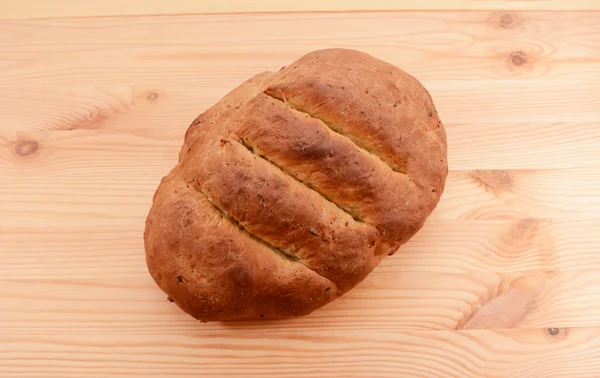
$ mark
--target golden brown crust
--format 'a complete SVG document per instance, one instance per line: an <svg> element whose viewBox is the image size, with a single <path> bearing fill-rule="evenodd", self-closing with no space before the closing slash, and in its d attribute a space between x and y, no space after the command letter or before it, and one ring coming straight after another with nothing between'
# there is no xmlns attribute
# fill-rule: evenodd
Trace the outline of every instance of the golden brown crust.
<svg viewBox="0 0 600 378"><path fill-rule="evenodd" d="M237 225L212 206L205 196L180 179L178 170L174 169L159 185L158 192L147 221L145 236L147 248L147 262L151 273L160 288L168 294L170 298L186 312L204 321L259 317L274 318L309 314L314 306L323 306L338 295L336 285L302 265L289 260L266 245L240 230Z"/></svg>
<svg viewBox="0 0 600 378"><path fill-rule="evenodd" d="M377 254L377 229L370 225L356 221L348 214L316 192L308 188L267 161L253 154L234 138L223 138L217 146L200 151L182 165L183 175L199 191L203 193L223 212L238 222L245 230L335 283L341 291L345 291L368 274L381 253Z"/></svg>
<svg viewBox="0 0 600 378"><path fill-rule="evenodd" d="M265 94L259 94L248 103L244 112L237 119L236 134L247 147L287 172L345 210L355 218L377 227L381 232L381 236L390 248L397 248L398 243L403 244L420 226L420 220L425 218L435 204L437 195L431 192L426 193L405 174L394 171L378 157L359 147L348 138L332 130L321 121L301 112L297 111Z"/></svg>
<svg viewBox="0 0 600 378"><path fill-rule="evenodd" d="M435 192L433 198L439 199L444 183L444 173L447 169L445 132L429 93L416 79L390 64L360 52L342 49L310 52L279 72L264 92L287 103L293 107L320 119L338 132L346 135L358 145L375 154L396 171L406 173L419 184Z"/></svg>
<svg viewBox="0 0 600 378"><path fill-rule="evenodd" d="M263 72L242 84L197 118L187 130L177 166L160 182L146 224L145 241L148 270L157 284L184 311L203 321L248 318L297 316L309 314L350 290L365 278L387 254L392 254L418 231L437 204L443 191L447 173L445 132L429 94L418 81L394 66L359 52L341 49L329 49L310 53L276 73Z"/></svg>

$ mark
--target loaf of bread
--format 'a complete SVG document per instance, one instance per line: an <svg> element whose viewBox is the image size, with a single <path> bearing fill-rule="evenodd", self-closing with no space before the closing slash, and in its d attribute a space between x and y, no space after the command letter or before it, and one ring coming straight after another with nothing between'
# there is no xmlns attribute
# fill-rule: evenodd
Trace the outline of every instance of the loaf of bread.
<svg viewBox="0 0 600 378"><path fill-rule="evenodd" d="M393 254L417 232L437 205L444 189L448 169L446 134L430 95L420 82L397 67L365 53L346 49L326 49L310 52L277 72L261 72L231 91L216 104L197 117L187 129L177 164L160 182L147 217L144 238L148 270L158 287L186 313L202 321L293 317L307 315L350 291L369 274L385 256Z"/></svg>

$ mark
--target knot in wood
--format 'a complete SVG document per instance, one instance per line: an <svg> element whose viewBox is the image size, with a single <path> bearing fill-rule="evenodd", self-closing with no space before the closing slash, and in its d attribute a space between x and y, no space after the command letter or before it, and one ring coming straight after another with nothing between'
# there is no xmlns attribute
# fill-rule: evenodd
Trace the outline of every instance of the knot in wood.
<svg viewBox="0 0 600 378"><path fill-rule="evenodd" d="M513 66L520 67L526 64L527 62L527 58L525 54L521 51L515 51L510 54L510 61Z"/></svg>
<svg viewBox="0 0 600 378"><path fill-rule="evenodd" d="M37 141L33 140L21 140L16 143L14 147L14 151L16 155L23 157L29 156L35 154L39 148L39 144Z"/></svg>
<svg viewBox="0 0 600 378"><path fill-rule="evenodd" d="M515 24L515 18L513 14L509 13L503 13L500 19L500 26L504 28L509 28L514 26Z"/></svg>
<svg viewBox="0 0 600 378"><path fill-rule="evenodd" d="M148 101L152 101L150 102L156 101L159 97L158 93L153 91L149 93L148 93L146 97Z"/></svg>

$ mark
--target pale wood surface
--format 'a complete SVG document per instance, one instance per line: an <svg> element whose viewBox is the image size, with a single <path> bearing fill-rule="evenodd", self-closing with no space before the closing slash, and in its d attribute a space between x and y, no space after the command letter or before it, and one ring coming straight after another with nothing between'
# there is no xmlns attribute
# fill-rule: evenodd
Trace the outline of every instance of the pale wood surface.
<svg viewBox="0 0 600 378"><path fill-rule="evenodd" d="M600 113L600 13L594 12L401 12L201 15L5 20L0 23L0 377L223 377L597 377L600 366ZM309 50L330 46L355 47L390 61L418 77L429 88L448 130L450 174L445 195L423 230L348 295L306 318L269 322L197 323L169 303L147 275L143 257L142 228L156 184L175 162L185 130L193 118L250 75L263 70L275 70ZM38 17L41 10L27 11L23 0L1 16ZM83 16L73 7L60 14L49 12L48 16ZM190 12L198 11L193 2L178 2ZM139 3L132 1L130 10L141 13ZM559 2L537 0L542 8ZM97 2L110 11L111 1Z"/></svg>
<svg viewBox="0 0 600 378"><path fill-rule="evenodd" d="M259 12L313 12L402 11L468 11L477 10L481 11L516 10L556 11L565 10L600 10L600 1L596 0L431 0L427 1L413 0L305 0L301 1L279 0L261 0L257 1L241 0L177 0L173 1L157 0L52 0L1 0L0 5L0 18L88 17L132 15L177 15L194 13L207 14Z"/></svg>

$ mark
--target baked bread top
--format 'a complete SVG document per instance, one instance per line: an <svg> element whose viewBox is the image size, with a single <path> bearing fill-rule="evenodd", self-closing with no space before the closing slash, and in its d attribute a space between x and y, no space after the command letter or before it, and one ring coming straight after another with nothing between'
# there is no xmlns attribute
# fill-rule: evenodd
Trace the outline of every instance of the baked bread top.
<svg viewBox="0 0 600 378"><path fill-rule="evenodd" d="M244 82L195 119L186 132L177 165L160 182L147 218L144 238L149 272L159 287L184 311L202 321L300 316L308 314L346 293L363 280L386 255L391 255L420 229L437 204L443 192L448 171L446 134L431 97L420 82L399 68L362 52L345 49L325 49L311 52L277 72L264 72Z"/></svg>

